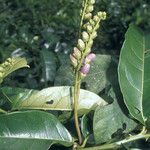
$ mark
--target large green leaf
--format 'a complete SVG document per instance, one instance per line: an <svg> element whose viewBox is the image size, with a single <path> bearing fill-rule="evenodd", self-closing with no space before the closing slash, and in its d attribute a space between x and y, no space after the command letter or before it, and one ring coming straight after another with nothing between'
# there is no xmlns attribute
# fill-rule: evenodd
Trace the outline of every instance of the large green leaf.
<svg viewBox="0 0 150 150"><path fill-rule="evenodd" d="M66 146L71 146L73 142L73 140L70 134L64 126L51 114L45 112L39 111L25 111L21 112L16 112L8 114L0 115L0 149L3 150L45 150L49 149L51 145L56 143L65 145Z"/></svg>
<svg viewBox="0 0 150 150"><path fill-rule="evenodd" d="M2 82L5 77L14 71L21 68L25 67L29 67L27 64L27 62L25 58L17 57L13 57L15 58L8 58L4 63L0 64L0 84Z"/></svg>
<svg viewBox="0 0 150 150"><path fill-rule="evenodd" d="M112 59L110 55L103 55L97 54L95 59L91 66L91 69L89 73L82 82L82 86L88 90L98 94L100 92L109 84L109 81L107 80L108 76L111 76L114 77L116 72L114 71L113 71L115 67L109 67L113 64L115 64L115 63ZM70 65L66 66L62 65L59 69L56 76L55 80L55 84L56 86L65 85L73 85L74 74L73 73L72 69ZM111 72L112 74L113 72L113 76L112 76ZM110 71L111 73L109 73Z"/></svg>
<svg viewBox="0 0 150 150"><path fill-rule="evenodd" d="M43 49L41 52L42 64L43 64L42 69L43 79L44 77L45 82L51 81L52 82L54 80L56 72L56 66L57 68L56 63L56 58L53 52Z"/></svg>
<svg viewBox="0 0 150 150"><path fill-rule="evenodd" d="M150 116L150 108L149 110L150 104L150 93L149 95L150 87L150 71L149 67L150 63L150 45L149 38L150 40L150 35L144 35L144 33L143 32L132 25L131 25L128 30L125 37L125 41L121 50L119 65L118 71L121 90L124 98L124 100L132 116L134 117L142 123L145 124L145 122Z"/></svg>
<svg viewBox="0 0 150 150"><path fill-rule="evenodd" d="M94 115L93 128L95 140L97 144L100 144L108 141L112 139L112 137L116 138L116 136L120 136L124 133L127 133L131 131L135 128L137 124L131 119L128 117L128 113L124 104L123 103L119 103L113 90L111 88L110 93L110 98L111 98L115 101L111 104L107 105L103 107L97 107L97 108Z"/></svg>
<svg viewBox="0 0 150 150"><path fill-rule="evenodd" d="M65 110L69 111L72 110L73 106L72 97L72 88L68 86L62 86L60 87L53 87L44 89L40 91L36 90L23 89L19 88L11 88L5 87L7 88L1 88L0 97L1 95L1 100L10 101L10 102L12 106L12 110L20 109L18 110L25 109L33 109L52 110ZM80 114L86 113L87 112L94 108L98 105L105 105L106 103L102 98L95 94L91 92L84 90L81 89L80 91L79 104L78 110Z"/></svg>

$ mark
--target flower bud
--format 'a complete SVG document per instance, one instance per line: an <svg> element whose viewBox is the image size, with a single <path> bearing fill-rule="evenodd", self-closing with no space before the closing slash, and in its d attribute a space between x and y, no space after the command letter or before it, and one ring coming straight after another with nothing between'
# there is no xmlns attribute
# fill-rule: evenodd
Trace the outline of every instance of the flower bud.
<svg viewBox="0 0 150 150"><path fill-rule="evenodd" d="M88 25L87 28L88 33L92 33L92 31L93 29L91 25Z"/></svg>
<svg viewBox="0 0 150 150"><path fill-rule="evenodd" d="M92 6L95 2L95 0L89 0L89 4L92 4Z"/></svg>
<svg viewBox="0 0 150 150"><path fill-rule="evenodd" d="M102 14L102 18L100 19L105 20L106 18L106 12L103 12Z"/></svg>
<svg viewBox="0 0 150 150"><path fill-rule="evenodd" d="M89 47L91 48L93 44L93 40L90 40L88 44Z"/></svg>
<svg viewBox="0 0 150 150"><path fill-rule="evenodd" d="M91 26L95 26L95 22L91 19L90 18L89 22Z"/></svg>
<svg viewBox="0 0 150 150"><path fill-rule="evenodd" d="M101 12L101 11L96 14L103 20L107 19L106 18L106 12Z"/></svg>
<svg viewBox="0 0 150 150"><path fill-rule="evenodd" d="M92 34L92 39L96 38L97 36L97 32L95 30Z"/></svg>
<svg viewBox="0 0 150 150"><path fill-rule="evenodd" d="M99 29L100 25L98 24L95 28L95 30Z"/></svg>
<svg viewBox="0 0 150 150"><path fill-rule="evenodd" d="M94 8L93 5L89 5L86 10L87 13L92 12Z"/></svg>
<svg viewBox="0 0 150 150"><path fill-rule="evenodd" d="M5 67L9 65L10 63L6 61L5 60L4 65Z"/></svg>
<svg viewBox="0 0 150 150"><path fill-rule="evenodd" d="M78 67L77 66L78 62L77 64L77 59L73 56L70 54L70 58L71 62L74 67Z"/></svg>
<svg viewBox="0 0 150 150"><path fill-rule="evenodd" d="M74 56L75 57L78 59L82 58L81 57L81 51L76 47L74 47L74 54L73 52Z"/></svg>
<svg viewBox="0 0 150 150"><path fill-rule="evenodd" d="M85 65L81 67L80 71L81 75L86 76L89 72L90 68L90 64L85 64Z"/></svg>
<svg viewBox="0 0 150 150"><path fill-rule="evenodd" d="M87 55L86 60L87 61L90 63L93 62L96 57L97 56L93 53L91 53Z"/></svg>
<svg viewBox="0 0 150 150"><path fill-rule="evenodd" d="M87 42L89 40L89 36L87 32L83 31L82 34L82 38L84 42Z"/></svg>
<svg viewBox="0 0 150 150"><path fill-rule="evenodd" d="M87 29L87 26L91 24L88 22L89 23L85 23L83 26L84 29Z"/></svg>
<svg viewBox="0 0 150 150"><path fill-rule="evenodd" d="M86 52L88 55L91 51L91 47L88 47L86 51Z"/></svg>
<svg viewBox="0 0 150 150"><path fill-rule="evenodd" d="M3 72L4 70L4 68L2 67L0 67L0 72Z"/></svg>
<svg viewBox="0 0 150 150"><path fill-rule="evenodd" d="M3 73L1 71L0 73L0 78L4 77L3 76Z"/></svg>
<svg viewBox="0 0 150 150"><path fill-rule="evenodd" d="M6 61L10 63L12 62L12 59L10 58L9 57Z"/></svg>
<svg viewBox="0 0 150 150"><path fill-rule="evenodd" d="M82 39L79 39L78 42L77 46L79 49L79 50L83 51L85 48L85 44Z"/></svg>
<svg viewBox="0 0 150 150"><path fill-rule="evenodd" d="M92 18L92 14L91 13L87 13L86 15L85 13L84 19L86 20L87 19L88 20Z"/></svg>
<svg viewBox="0 0 150 150"><path fill-rule="evenodd" d="M101 19L96 15L93 17L93 19L96 23L97 22Z"/></svg>

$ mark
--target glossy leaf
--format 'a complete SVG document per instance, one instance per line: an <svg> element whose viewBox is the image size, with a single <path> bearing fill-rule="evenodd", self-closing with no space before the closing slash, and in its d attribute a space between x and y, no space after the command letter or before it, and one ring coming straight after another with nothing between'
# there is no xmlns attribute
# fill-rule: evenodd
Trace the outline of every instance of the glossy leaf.
<svg viewBox="0 0 150 150"><path fill-rule="evenodd" d="M49 51L44 49L44 50L41 51L42 65L43 63L42 67L42 71L43 77L45 81L46 82L50 81L52 82L54 80L56 72L56 66L57 68L56 63L56 58L53 52Z"/></svg>
<svg viewBox="0 0 150 150"><path fill-rule="evenodd" d="M124 104L118 103L116 96L112 89L110 91L110 98L114 99L114 102L111 104L107 105L103 107L97 107L97 108L94 115L93 128L95 140L97 144L100 144L108 141L112 139L112 137L119 135L119 136L123 134L124 133L128 133L133 130L136 126L137 125L133 120L129 118L128 113L126 110L126 106L125 108Z"/></svg>
<svg viewBox="0 0 150 150"><path fill-rule="evenodd" d="M66 146L70 146L73 144L73 140L70 134L64 126L51 114L45 112L39 111L24 111L22 112L16 112L8 114L0 115L0 149L7 150L9 149L14 150L36 150L45 150L49 149L51 145L56 143L65 145Z"/></svg>
<svg viewBox="0 0 150 150"><path fill-rule="evenodd" d="M149 38L150 40L150 35L144 35L144 33L140 30L135 27L135 26L131 25L128 30L125 37L125 41L121 50L119 65L118 71L121 90L124 98L124 100L132 116L138 120L145 125L145 121L150 117L150 108L149 110L150 104L150 96L149 92L150 86L150 71L149 67L150 61L150 45Z"/></svg>
<svg viewBox="0 0 150 150"><path fill-rule="evenodd" d="M1 99L2 99L6 101L10 101L10 102L12 106L12 110L28 109L33 109L52 110L64 110L69 111L73 109L72 95L72 91L71 87L67 86L61 87L53 87L44 89L40 91L36 90L23 89L19 88L1 88L1 94L0 92ZM104 106L106 103L102 98L95 94L91 92L84 90L81 89L80 91L79 104L78 110L80 114L83 114L90 111L90 110L95 108L98 105Z"/></svg>

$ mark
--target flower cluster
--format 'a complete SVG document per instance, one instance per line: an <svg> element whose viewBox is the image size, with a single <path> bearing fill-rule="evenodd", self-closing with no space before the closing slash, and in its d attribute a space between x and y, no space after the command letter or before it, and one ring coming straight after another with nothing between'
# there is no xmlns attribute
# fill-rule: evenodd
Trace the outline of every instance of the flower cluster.
<svg viewBox="0 0 150 150"><path fill-rule="evenodd" d="M91 53L91 48L93 44L93 40L95 39L97 35L97 31L100 25L101 20L105 20L106 18L106 13L104 12L97 12L97 14L93 16L92 17L93 5L95 2L95 0L85 0L83 4L84 6L82 12L83 13L81 21L82 21L81 24L82 25L81 28L82 29L81 36L78 40L77 45L77 47L74 47L73 55L72 53L70 56L71 62L75 70L80 71L82 76L86 76L90 69L90 65L93 60L94 60L95 56L95 54Z"/></svg>

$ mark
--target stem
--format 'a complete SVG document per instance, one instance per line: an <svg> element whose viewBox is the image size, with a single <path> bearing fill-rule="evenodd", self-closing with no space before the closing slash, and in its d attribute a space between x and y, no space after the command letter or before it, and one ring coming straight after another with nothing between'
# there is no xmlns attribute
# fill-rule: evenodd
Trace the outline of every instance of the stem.
<svg viewBox="0 0 150 150"><path fill-rule="evenodd" d="M115 149L120 147L124 144L134 141L141 139L145 139L150 138L150 134L140 134L142 133L138 134L133 136L131 136L125 139L114 143L102 145L102 146L91 147L87 148L80 148L80 147L77 149L82 150L102 150Z"/></svg>
<svg viewBox="0 0 150 150"><path fill-rule="evenodd" d="M85 16L85 12L87 8L87 6L88 0L85 0L85 3L84 0L83 1L82 5L83 3L84 5L85 6L81 15L80 25L79 32L79 39L80 37L83 24L84 16Z"/></svg>
<svg viewBox="0 0 150 150"><path fill-rule="evenodd" d="M75 78L74 93L74 117L75 125L78 137L79 143L81 146L82 142L82 137L79 125L78 116L78 102L80 91L80 83L81 79L80 74L77 70L75 74Z"/></svg>

